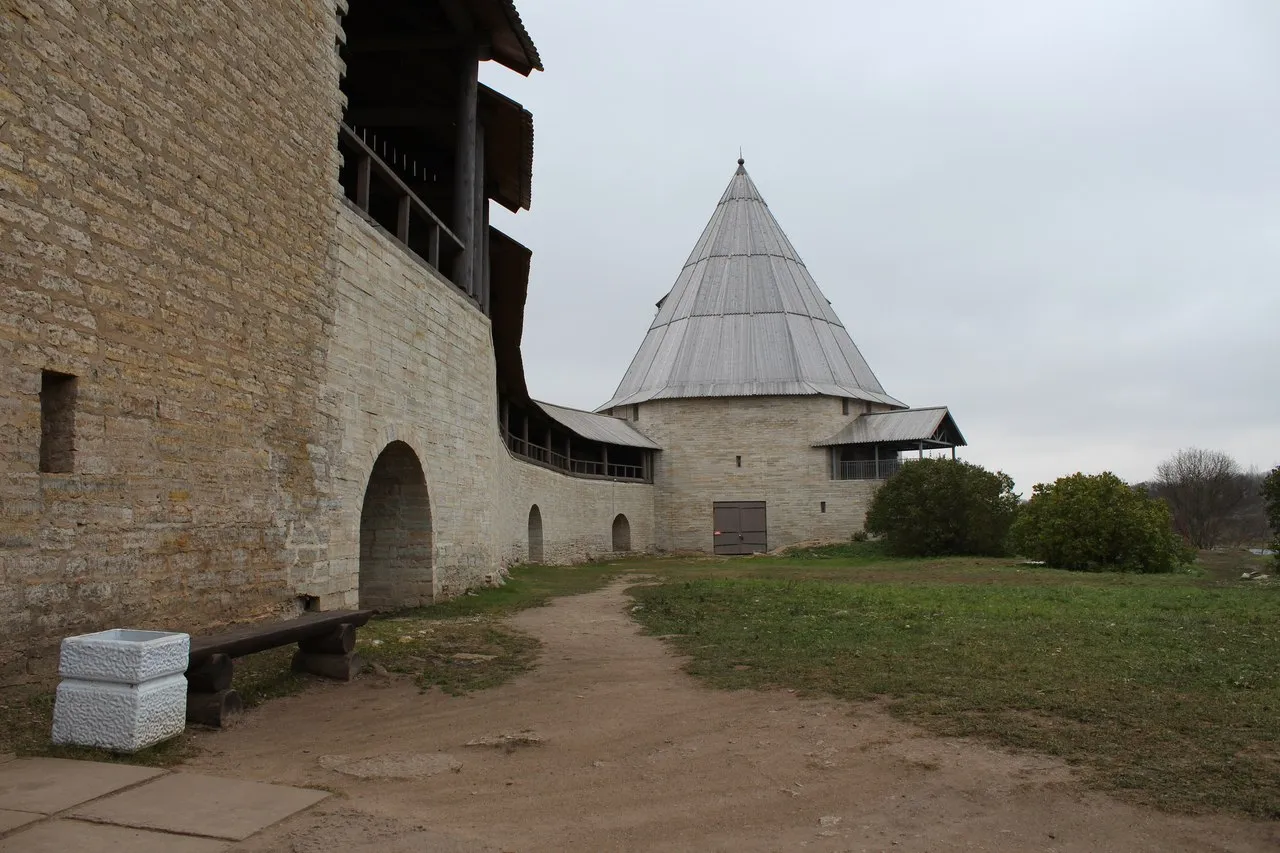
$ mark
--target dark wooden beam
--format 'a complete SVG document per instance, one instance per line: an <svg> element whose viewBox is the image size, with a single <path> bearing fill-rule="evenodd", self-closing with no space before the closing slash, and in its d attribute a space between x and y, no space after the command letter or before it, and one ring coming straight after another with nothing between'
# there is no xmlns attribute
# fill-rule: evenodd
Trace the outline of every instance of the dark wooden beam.
<svg viewBox="0 0 1280 853"><path fill-rule="evenodd" d="M485 249L488 214L488 203L484 185L485 163L485 127L477 121L474 188L476 213L474 217L474 228L471 243L475 250L475 256L472 263L472 279L471 293L483 310L484 299L483 286L487 256Z"/></svg>
<svg viewBox="0 0 1280 853"><path fill-rule="evenodd" d="M399 201L397 217L397 238L403 243L408 245L409 237L409 226L410 220L411 200L409 196L402 196Z"/></svg>
<svg viewBox="0 0 1280 853"><path fill-rule="evenodd" d="M449 108L423 105L404 107L368 107L349 110L344 121L354 126L374 128L385 127L434 127L451 126L457 121L458 115L457 111Z"/></svg>
<svg viewBox="0 0 1280 853"><path fill-rule="evenodd" d="M356 204L362 210L368 212L370 204L370 196L372 157L366 153L360 156L357 165Z"/></svg>
<svg viewBox="0 0 1280 853"><path fill-rule="evenodd" d="M188 692L186 706L186 721L217 728L229 726L233 720L243 712L243 703L238 693L232 689L225 689L220 691L210 693Z"/></svg>
<svg viewBox="0 0 1280 853"><path fill-rule="evenodd" d="M343 623L328 633L299 640L299 647L302 652L325 654L349 654L353 652L356 644L356 627L349 623Z"/></svg>
<svg viewBox="0 0 1280 853"><path fill-rule="evenodd" d="M218 653L211 656L195 667L189 669L186 673L189 691L197 693L216 693L230 689L233 676L233 661L228 655Z"/></svg>
<svg viewBox="0 0 1280 853"><path fill-rule="evenodd" d="M474 44L459 54L459 94L455 151L455 182L453 232L466 243L454 262L453 281L469 294L473 294L474 283L475 241L477 211L476 166L477 142L478 52Z"/></svg>
<svg viewBox="0 0 1280 853"><path fill-rule="evenodd" d="M459 33L471 33L474 28L474 22L467 8L461 0L439 0L440 6L455 31Z"/></svg>
<svg viewBox="0 0 1280 853"><path fill-rule="evenodd" d="M491 268L490 245L489 205L487 199L482 203L483 211L483 240L481 250L481 255L483 259L482 293L481 306L483 313L487 316L491 316Z"/></svg>
<svg viewBox="0 0 1280 853"><path fill-rule="evenodd" d="M471 36L458 32L449 33L411 34L379 37L367 37L360 39L350 47L351 53L356 54L455 50L465 46L471 41Z"/></svg>
<svg viewBox="0 0 1280 853"><path fill-rule="evenodd" d="M350 681L361 670L363 660L356 654L329 654L300 651L295 653L291 663L291 669L295 672L304 672L340 681Z"/></svg>
<svg viewBox="0 0 1280 853"><path fill-rule="evenodd" d="M440 270L440 244L441 228L437 225L433 223L429 230L428 243L428 261L431 266L437 270Z"/></svg>

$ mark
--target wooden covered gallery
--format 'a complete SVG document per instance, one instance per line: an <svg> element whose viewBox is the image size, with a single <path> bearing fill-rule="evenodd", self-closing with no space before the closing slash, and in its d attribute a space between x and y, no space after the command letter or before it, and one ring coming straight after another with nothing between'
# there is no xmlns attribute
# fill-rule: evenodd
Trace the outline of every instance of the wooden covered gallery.
<svg viewBox="0 0 1280 853"><path fill-rule="evenodd" d="M533 117L522 105L478 82L478 63L492 59L523 75L542 68L536 49L510 0L362 0L353 4L344 19L340 53L346 65L342 88L347 100L339 134L344 161L339 178L349 204L469 297L491 321L500 403L498 416L507 450L521 459L577 476L648 481L652 475L652 453L658 446L616 419L531 401L519 353L532 252L489 223L490 200L514 212L530 208L532 193Z"/></svg>

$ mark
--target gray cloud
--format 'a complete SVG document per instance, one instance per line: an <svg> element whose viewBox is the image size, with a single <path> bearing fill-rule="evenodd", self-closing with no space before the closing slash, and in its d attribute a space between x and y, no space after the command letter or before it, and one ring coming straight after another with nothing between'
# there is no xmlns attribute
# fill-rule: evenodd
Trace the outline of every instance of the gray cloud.
<svg viewBox="0 0 1280 853"><path fill-rule="evenodd" d="M590 409L609 397L732 173L740 144L757 185L888 391L914 405L948 403L970 442L966 457L1012 473L1022 489L1071 471L1111 469L1130 479L1146 478L1158 460L1189 444L1225 449L1247 466L1280 463L1280 116L1280 6L1269 0L1001 0L825 3L814 0L624 4L562 0L520 0L521 11L546 60L548 72L527 79L486 67L485 78L532 109L538 129L533 210L514 218L495 211L494 220L535 251L523 350L531 388L541 398Z"/></svg>

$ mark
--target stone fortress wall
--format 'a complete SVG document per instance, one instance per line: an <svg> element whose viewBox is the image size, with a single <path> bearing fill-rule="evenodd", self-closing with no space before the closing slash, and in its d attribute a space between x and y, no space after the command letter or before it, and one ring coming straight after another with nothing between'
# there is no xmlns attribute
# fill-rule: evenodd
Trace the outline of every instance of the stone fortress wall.
<svg viewBox="0 0 1280 853"><path fill-rule="evenodd" d="M0 11L0 469L0 668L20 658L24 644L108 625L187 625L266 614L290 597L290 578L311 573L325 546L311 522L326 500L310 454L328 428L316 404L325 375L325 343L336 307L328 266L335 218L335 129L340 111L333 5L312 0L251 0L235 3L14 0ZM62 458L41 461L41 384L61 386L57 424L74 437Z"/></svg>
<svg viewBox="0 0 1280 853"><path fill-rule="evenodd" d="M365 601L421 604L499 581L505 566L524 561L574 562L618 551L711 550L713 500L767 500L770 547L809 538L843 539L861 527L874 482L830 480L827 451L809 446L847 423L838 398L663 399L642 404L636 428L658 442L654 485L572 477L512 457L499 437L496 369L490 322L471 300L393 241L346 201L338 176L337 126L342 114L337 6L332 0L259 0L206 4L166 0L15 0L0 9L0 475L0 674L64 636L114 626L191 630L310 608L351 607Z"/></svg>
<svg viewBox="0 0 1280 853"><path fill-rule="evenodd" d="M766 501L769 549L804 541L819 540L845 540L861 529L877 480L832 480L830 448L812 448L813 442L831 437L862 411L885 411L890 407L851 401L850 414L844 414L841 398L795 395L791 397L731 397L652 400L639 405L639 419L632 424L663 447L655 467L655 517L658 533L655 546L668 551L711 551L713 544L713 503L717 501Z"/></svg>
<svg viewBox="0 0 1280 853"><path fill-rule="evenodd" d="M389 443L405 442L422 468L428 510L422 597L439 597L496 580L503 564L529 558L529 509L541 508L544 560L575 561L612 550L611 527L618 512L627 515L632 549L653 545L652 486L570 478L511 459L499 438L490 323L476 307L349 209L337 180L336 130L341 114L334 3L320 0L250 0L234 4L16 0L0 14L0 383L0 672L22 667L25 655L59 637L112 625L191 629L313 606L354 606L359 592L361 503L376 460ZM42 421L67 432L58 451L41 458ZM42 386L47 399L66 411L42 414Z"/></svg>

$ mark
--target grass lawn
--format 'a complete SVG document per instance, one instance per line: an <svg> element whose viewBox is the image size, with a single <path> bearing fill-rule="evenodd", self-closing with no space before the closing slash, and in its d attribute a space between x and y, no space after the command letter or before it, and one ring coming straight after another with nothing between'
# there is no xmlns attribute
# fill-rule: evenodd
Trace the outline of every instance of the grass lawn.
<svg viewBox="0 0 1280 853"><path fill-rule="evenodd" d="M1159 576L1071 573L1021 565L1009 560L891 560L875 557L875 548L852 546L834 554L807 553L789 559L747 558L708 564L657 562L650 569L669 582L636 590L638 620L691 657L690 672L725 689L780 686L856 700L886 699L890 711L946 736L974 736L1009 747L1035 749L1081 766L1090 783L1169 810L1234 812L1280 819L1280 586L1232 579L1260 564L1248 556L1217 556L1188 573Z"/></svg>

